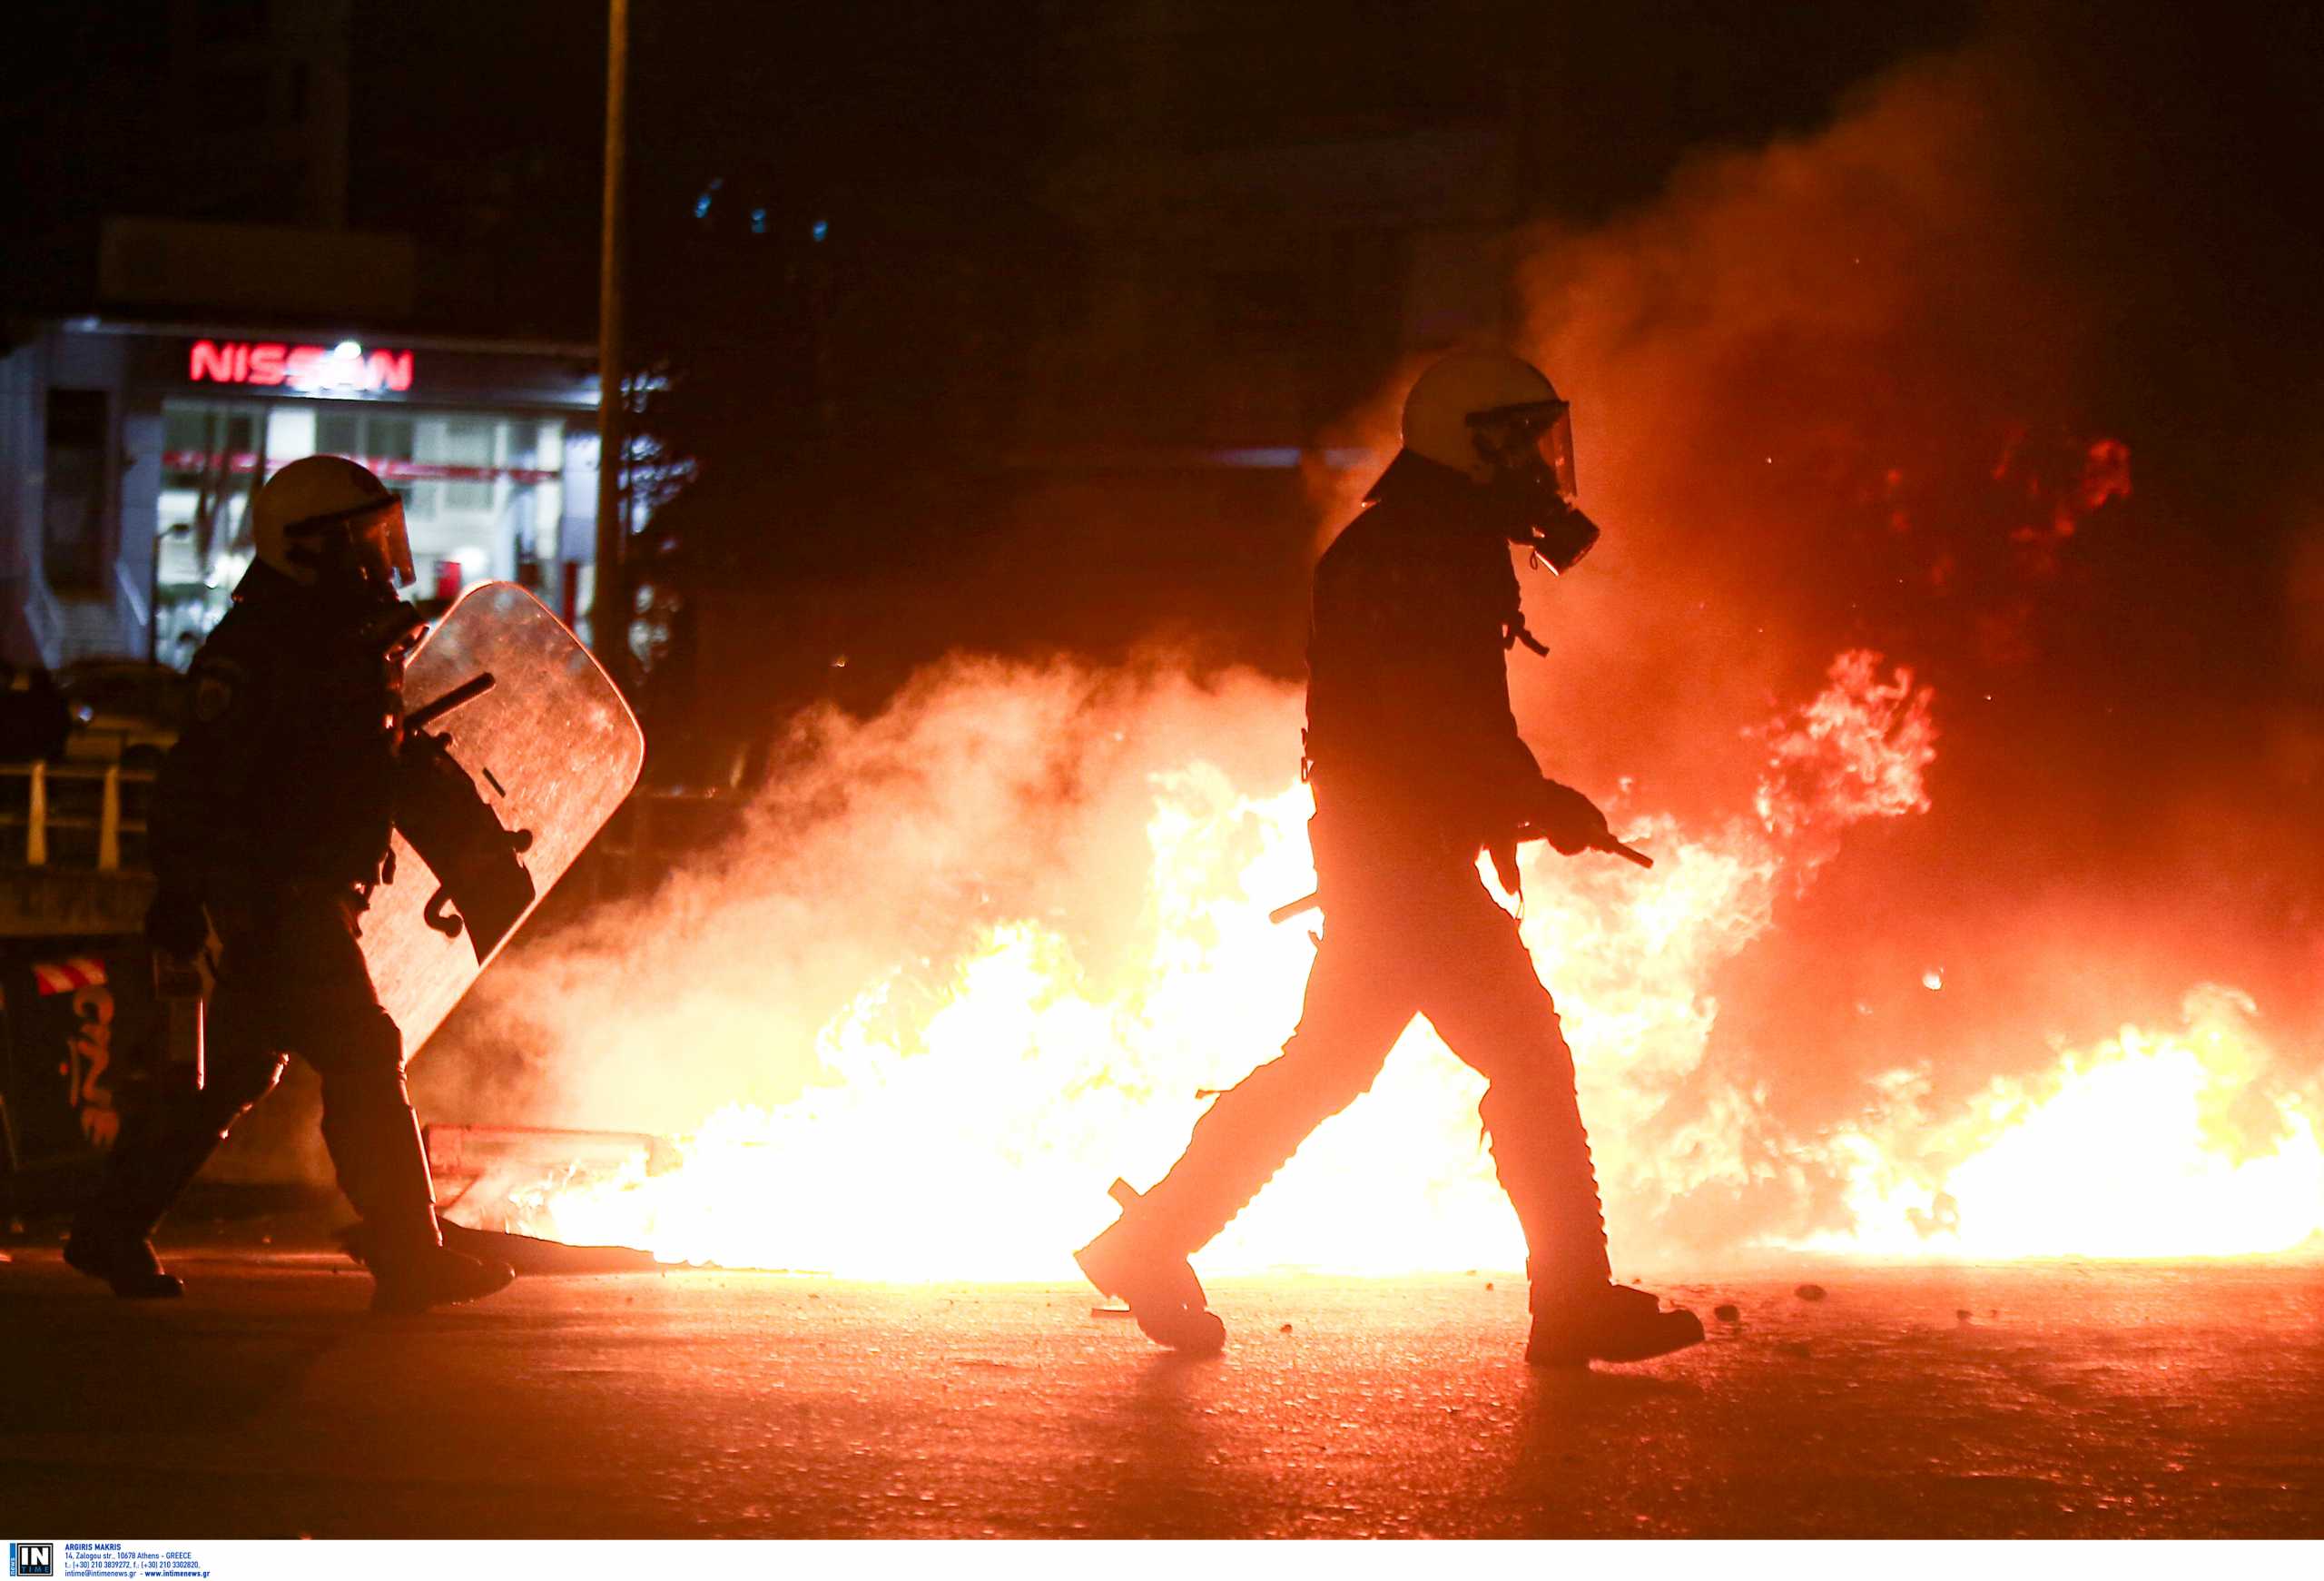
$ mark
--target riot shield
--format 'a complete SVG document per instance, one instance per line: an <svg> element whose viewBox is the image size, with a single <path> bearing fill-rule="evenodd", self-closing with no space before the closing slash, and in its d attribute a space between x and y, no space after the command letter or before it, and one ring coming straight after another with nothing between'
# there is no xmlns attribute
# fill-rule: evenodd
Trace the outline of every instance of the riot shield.
<svg viewBox="0 0 2324 1581"><path fill-rule="evenodd" d="M645 743L635 720L611 679L546 605L514 583L484 583L467 592L433 628L408 663L404 687L409 721L390 882L379 886L362 920L362 946L379 999L402 1030L407 1060L422 1045L521 923L627 795L641 772Z"/></svg>

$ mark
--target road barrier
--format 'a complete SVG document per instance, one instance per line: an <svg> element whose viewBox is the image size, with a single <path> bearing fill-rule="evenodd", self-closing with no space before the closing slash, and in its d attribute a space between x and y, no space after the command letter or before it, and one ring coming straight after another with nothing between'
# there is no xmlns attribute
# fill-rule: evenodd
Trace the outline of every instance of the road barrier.
<svg viewBox="0 0 2324 1581"><path fill-rule="evenodd" d="M151 770L123 768L116 765L51 764L38 761L0 764L0 829L23 829L23 865L33 868L69 868L109 874L123 871L124 836L129 839L132 868L143 869L146 809L154 776Z"/></svg>

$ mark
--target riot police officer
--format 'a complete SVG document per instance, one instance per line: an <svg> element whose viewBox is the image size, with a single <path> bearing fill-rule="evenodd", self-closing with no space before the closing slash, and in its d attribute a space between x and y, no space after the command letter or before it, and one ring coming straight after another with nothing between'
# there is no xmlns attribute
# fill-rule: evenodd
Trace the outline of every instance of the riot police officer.
<svg viewBox="0 0 2324 1581"><path fill-rule="evenodd" d="M290 1052L301 1055L321 1077L322 1133L342 1191L363 1220L359 1235L375 1279L374 1309L406 1311L486 1296L508 1283L512 1270L444 1249L421 1139L405 1085L401 1033L376 995L359 942L359 921L388 858L403 716L402 668L423 622L395 589L413 576L400 500L367 469L339 456L312 456L287 465L260 489L251 507L255 561L190 667L191 720L159 772L149 823L157 890L145 926L156 954L182 961L216 945L204 1082L158 1074L131 1105L98 1191L76 1219L65 1258L128 1298L175 1297L182 1287L158 1261L147 1237L238 1118L274 1086Z"/></svg>
<svg viewBox="0 0 2324 1581"><path fill-rule="evenodd" d="M1490 1081L1481 1109L1498 1171L1526 1235L1533 1324L1527 1359L1550 1366L1643 1359L1699 1341L1699 1321L1610 1280L1601 1207L1561 1023L1509 915L1476 876L1482 851L1514 888L1518 842L1545 836L1562 853L1618 848L1600 811L1581 793L1545 778L1513 723L1504 654L1520 641L1539 651L1522 620L1511 544L1527 547L1562 575L1591 548L1599 530L1576 509L1568 407L1537 368L1508 353L1471 351L1439 361L1413 386L1403 413L1403 447L1315 569L1309 649L1307 768L1316 806L1310 835L1325 924L1299 1024L1282 1054L1216 1100L1167 1176L1142 1197L1120 1188L1122 1218L1076 1256L1093 1284L1125 1299L1149 1337L1183 1350L1216 1350L1225 1336L1187 1261L1242 1210L1317 1125L1365 1092L1412 1017L1424 1013L1451 1047Z"/></svg>

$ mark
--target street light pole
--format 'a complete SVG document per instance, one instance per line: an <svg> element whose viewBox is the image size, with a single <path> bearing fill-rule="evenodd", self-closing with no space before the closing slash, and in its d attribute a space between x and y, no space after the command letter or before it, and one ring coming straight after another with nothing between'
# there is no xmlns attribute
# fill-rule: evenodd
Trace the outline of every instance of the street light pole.
<svg viewBox="0 0 2324 1581"><path fill-rule="evenodd" d="M622 224L625 131L628 0L609 0L605 159L602 217L599 345L600 376L596 563L590 612L592 638L597 657L618 683L629 677L629 596L625 568L627 529L623 484L625 440L622 305Z"/></svg>

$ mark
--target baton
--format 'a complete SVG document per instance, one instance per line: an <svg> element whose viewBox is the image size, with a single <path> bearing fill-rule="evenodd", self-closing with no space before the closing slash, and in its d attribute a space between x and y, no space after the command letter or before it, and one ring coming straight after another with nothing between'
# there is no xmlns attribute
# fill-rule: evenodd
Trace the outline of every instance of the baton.
<svg viewBox="0 0 2324 1581"><path fill-rule="evenodd" d="M404 723L407 729L415 731L423 728L493 689L497 683L491 672L482 672L406 716Z"/></svg>

